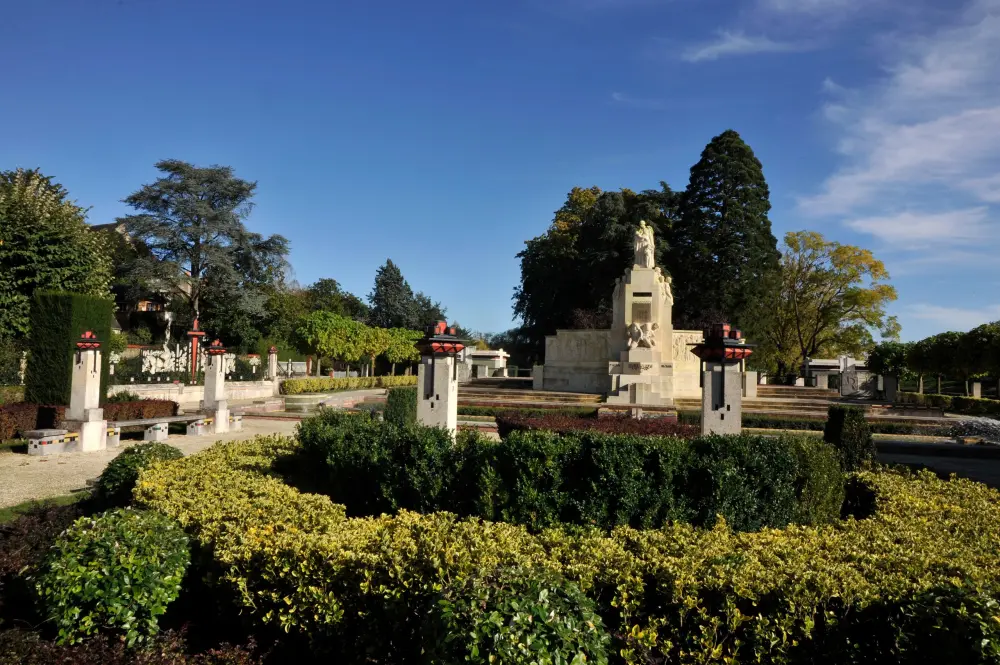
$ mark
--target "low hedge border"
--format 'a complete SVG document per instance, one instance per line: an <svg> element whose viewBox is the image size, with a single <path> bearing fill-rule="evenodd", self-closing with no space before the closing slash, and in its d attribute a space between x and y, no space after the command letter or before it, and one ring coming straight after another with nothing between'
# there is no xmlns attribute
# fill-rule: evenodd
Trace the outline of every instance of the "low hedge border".
<svg viewBox="0 0 1000 665"><path fill-rule="evenodd" d="M258 622L353 646L358 653L377 658L419 646L421 607L432 605L441 587L501 566L539 566L563 575L594 599L622 661L635 664L654 662L886 663L993 662L1000 654L997 544L1000 540L1000 492L959 478L945 483L926 471L914 476L867 471L852 478L874 496L875 512L866 519L847 519L834 525L735 534L723 522L708 530L677 523L652 532L620 527L608 535L586 530L547 529L534 536L522 527L434 513L347 519L343 508L322 496L297 492L271 473L274 460L297 452L298 443L282 437L260 437L250 441L220 444L196 455L142 471L136 490L136 499L177 519L200 544L210 549L225 572L218 581L236 593L246 613Z"/></svg>
<svg viewBox="0 0 1000 665"><path fill-rule="evenodd" d="M967 415L988 416L1000 416L1000 400L936 394L928 394L901 392L897 396L897 402L904 404L911 404L919 406L926 406L944 409L946 411Z"/></svg>
<svg viewBox="0 0 1000 665"><path fill-rule="evenodd" d="M823 418L805 418L770 416L765 414L743 413L742 422L744 428L779 430L798 430L823 431L827 420ZM882 434L897 434L934 435L945 430L944 426L925 424L912 424L893 422L881 422L868 419L868 423L873 433ZM682 411L677 414L679 422L695 425L700 423L700 411Z"/></svg>
<svg viewBox="0 0 1000 665"><path fill-rule="evenodd" d="M599 410L595 407L562 407L554 408L506 406L479 405L474 404L458 404L458 415L494 416L493 417L515 414L526 416L548 416L552 415L571 416L582 418L597 418Z"/></svg>
<svg viewBox="0 0 1000 665"><path fill-rule="evenodd" d="M330 392L408 386L416 386L417 376L376 376L378 377L312 378L288 379L281 382L280 389L282 394L291 395L310 393Z"/></svg>
<svg viewBox="0 0 1000 665"><path fill-rule="evenodd" d="M23 386L0 386L0 406L7 404L20 402L23 400L24 392Z"/></svg>
<svg viewBox="0 0 1000 665"><path fill-rule="evenodd" d="M17 437L30 430L54 428L62 421L67 407L63 406L40 405L29 403L15 403L0 407L0 441ZM165 400L142 400L131 402L109 402L104 405L104 419L111 421L132 420L177 415L179 406L176 402Z"/></svg>

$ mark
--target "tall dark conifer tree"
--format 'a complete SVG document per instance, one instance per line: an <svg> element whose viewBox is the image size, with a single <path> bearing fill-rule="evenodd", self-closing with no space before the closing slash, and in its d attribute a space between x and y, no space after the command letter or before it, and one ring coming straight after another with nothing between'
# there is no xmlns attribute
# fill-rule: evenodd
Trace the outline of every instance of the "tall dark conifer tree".
<svg viewBox="0 0 1000 665"><path fill-rule="evenodd" d="M689 184L682 198L679 217L670 232L669 269L674 278L674 321L677 328L701 328L713 322L725 320L743 325L753 316L754 304L760 300L762 292L774 287L780 257L768 214L770 210L769 192L760 161L735 130L726 130L706 146L699 162L691 168Z"/></svg>
<svg viewBox="0 0 1000 665"><path fill-rule="evenodd" d="M377 270L373 289L368 297L371 308L369 314L369 325L386 328L414 328L417 324L417 313L413 290L403 277L399 268L388 258L386 263Z"/></svg>

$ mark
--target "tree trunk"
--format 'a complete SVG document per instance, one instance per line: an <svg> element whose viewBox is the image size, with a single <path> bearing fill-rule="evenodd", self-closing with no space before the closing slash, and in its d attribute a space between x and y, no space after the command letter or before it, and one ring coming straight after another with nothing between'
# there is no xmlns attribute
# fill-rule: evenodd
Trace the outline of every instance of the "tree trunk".
<svg viewBox="0 0 1000 665"><path fill-rule="evenodd" d="M391 366L391 375L394 376L395 376L395 369L396 363L392 363Z"/></svg>
<svg viewBox="0 0 1000 665"><path fill-rule="evenodd" d="M964 381L964 393L967 398L970 395L969 380L967 377Z"/></svg>
<svg viewBox="0 0 1000 665"><path fill-rule="evenodd" d="M918 392L919 394L923 394L924 390L924 378L923 374L920 374L918 380Z"/></svg>
<svg viewBox="0 0 1000 665"><path fill-rule="evenodd" d="M371 376L375 376L375 356L371 354L370 358L371 366Z"/></svg>
<svg viewBox="0 0 1000 665"><path fill-rule="evenodd" d="M321 357L317 354L315 362L316 362L316 377L320 377L322 376L321 371Z"/></svg>
<svg viewBox="0 0 1000 665"><path fill-rule="evenodd" d="M942 394L942 378L940 374L937 377L937 394Z"/></svg>

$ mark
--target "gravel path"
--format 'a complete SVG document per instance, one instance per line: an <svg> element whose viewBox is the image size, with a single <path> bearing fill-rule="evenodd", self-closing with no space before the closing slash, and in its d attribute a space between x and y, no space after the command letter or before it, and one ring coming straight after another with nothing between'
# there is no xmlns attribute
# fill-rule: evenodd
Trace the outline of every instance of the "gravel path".
<svg viewBox="0 0 1000 665"><path fill-rule="evenodd" d="M48 498L67 494L87 487L86 482L100 475L106 465L119 453L121 448L87 453L70 453L47 456L33 456L0 451L0 507L12 506L26 501ZM243 431L221 435L188 436L184 435L171 435L167 443L178 448L186 455L205 449L217 442L247 439L259 434L293 434L298 421L245 418L243 422Z"/></svg>

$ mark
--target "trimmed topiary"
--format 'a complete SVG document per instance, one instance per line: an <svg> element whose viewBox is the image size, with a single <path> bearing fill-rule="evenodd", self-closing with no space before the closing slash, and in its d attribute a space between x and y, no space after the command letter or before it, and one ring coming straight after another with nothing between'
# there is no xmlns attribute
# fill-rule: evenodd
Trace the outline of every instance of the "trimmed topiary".
<svg viewBox="0 0 1000 665"><path fill-rule="evenodd" d="M105 630L121 635L129 646L158 633L158 619L179 594L183 577L190 561L187 537L177 522L159 512L120 509L94 517L81 518L56 540L35 580L35 589L39 602L58 629L58 642L74 643Z"/></svg>
<svg viewBox="0 0 1000 665"><path fill-rule="evenodd" d="M386 407L384 413L385 420L400 426L416 423L417 399L417 387L398 387L389 389L387 393Z"/></svg>
<svg viewBox="0 0 1000 665"><path fill-rule="evenodd" d="M30 313L31 334L28 360L25 377L25 401L37 404L69 405L73 362L77 350L76 343L84 332L91 331L104 343L110 338L114 304L111 300L73 293L41 292L35 294ZM109 372L108 354L102 346L102 356L100 402L105 403Z"/></svg>
<svg viewBox="0 0 1000 665"><path fill-rule="evenodd" d="M140 472L156 462L177 459L183 456L180 450L164 443L150 442L135 445L127 448L109 463L97 481L95 491L96 498L105 506L126 506L132 501L132 493Z"/></svg>
<svg viewBox="0 0 1000 665"><path fill-rule="evenodd" d="M866 420L864 410L856 407L834 405L829 408L828 419L824 432L824 440L836 447L840 455L842 469L847 472L856 471L866 467L875 460L876 450L871 430Z"/></svg>

